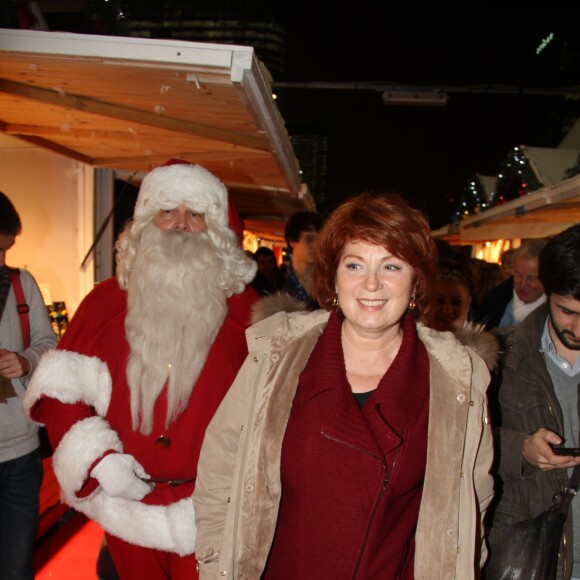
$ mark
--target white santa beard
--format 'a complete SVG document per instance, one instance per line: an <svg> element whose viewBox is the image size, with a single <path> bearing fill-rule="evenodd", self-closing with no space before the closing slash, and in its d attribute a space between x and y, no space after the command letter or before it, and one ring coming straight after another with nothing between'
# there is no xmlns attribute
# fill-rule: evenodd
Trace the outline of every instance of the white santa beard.
<svg viewBox="0 0 580 580"><path fill-rule="evenodd" d="M185 407L205 362L209 350L226 316L227 305L224 293L219 288L219 271L223 266L217 250L206 234L161 230L153 225L144 227L128 283L128 313L125 324L130 353L127 368L127 377L131 395L132 426L145 434L151 433L155 402L168 380L167 399L168 404L166 424L170 423Z"/></svg>

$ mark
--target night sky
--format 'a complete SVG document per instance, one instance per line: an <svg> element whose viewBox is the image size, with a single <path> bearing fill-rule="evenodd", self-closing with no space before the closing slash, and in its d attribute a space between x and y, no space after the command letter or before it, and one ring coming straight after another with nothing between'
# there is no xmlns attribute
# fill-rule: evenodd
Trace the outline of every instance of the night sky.
<svg viewBox="0 0 580 580"><path fill-rule="evenodd" d="M561 141L563 118L578 115L578 101L571 103L560 98L529 95L465 94L451 93L445 107L384 106L380 91L277 89L278 105L291 134L319 132L328 136L327 204L331 206L347 196L362 189L395 190L404 194L412 204L428 212L434 229L448 222L467 181L476 173L496 176L508 152L516 145L554 147ZM363 8L354 13L352 7L300 1L286 14L287 56L285 73L273 81L290 82L377 82L427 86L508 85L531 89L580 85L577 32L565 24L570 15L531 14L514 17L480 15L449 22L441 13L429 15L417 7L417 13L383 15ZM566 61L563 45L573 39L576 59ZM552 32L555 37L538 56L535 49Z"/></svg>

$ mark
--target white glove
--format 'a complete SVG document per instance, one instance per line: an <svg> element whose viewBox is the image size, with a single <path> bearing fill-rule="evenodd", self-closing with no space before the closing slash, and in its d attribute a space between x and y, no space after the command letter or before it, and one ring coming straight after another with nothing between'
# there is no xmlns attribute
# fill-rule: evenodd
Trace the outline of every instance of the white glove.
<svg viewBox="0 0 580 580"><path fill-rule="evenodd" d="M140 500L152 491L155 486L138 479L141 477L148 477L145 471L132 455L117 453L113 453L104 457L90 472L91 477L96 478L107 495L114 497L121 497L132 500Z"/></svg>

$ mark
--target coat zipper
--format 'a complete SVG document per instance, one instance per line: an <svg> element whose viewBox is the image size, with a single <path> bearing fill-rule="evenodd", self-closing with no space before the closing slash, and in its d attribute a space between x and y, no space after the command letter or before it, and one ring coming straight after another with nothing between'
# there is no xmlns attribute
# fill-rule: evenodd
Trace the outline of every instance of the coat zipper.
<svg viewBox="0 0 580 580"><path fill-rule="evenodd" d="M354 450L362 453L378 461L382 468L384 476L380 491L372 511L370 520L364 535L364 540L360 550L355 568L352 576L353 580L357 578L362 558L370 532L373 523L380 503L387 487L389 479L385 462L378 456L372 453L367 450L330 436L322 431L321 433L324 437L339 444L343 444ZM396 456L393 465L394 466L396 462Z"/></svg>

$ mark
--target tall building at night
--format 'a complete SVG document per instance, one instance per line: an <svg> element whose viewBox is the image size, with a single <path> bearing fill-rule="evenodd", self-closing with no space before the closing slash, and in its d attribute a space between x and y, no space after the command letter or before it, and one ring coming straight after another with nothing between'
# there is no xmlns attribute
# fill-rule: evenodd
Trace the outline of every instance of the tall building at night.
<svg viewBox="0 0 580 580"><path fill-rule="evenodd" d="M91 0L38 0L28 3L7 2L0 9L0 27L40 29L67 32L141 37L145 38L168 39L251 46L255 48L257 54L274 77L281 74L284 69L286 32L282 22L280 6L275 0L248 0L242 3L232 0L162 0Z"/></svg>
<svg viewBox="0 0 580 580"><path fill-rule="evenodd" d="M307 184L319 210L323 212L326 202L326 193L327 157L328 141L327 137L319 134L298 134L291 137L294 151L299 162L302 173L302 179Z"/></svg>
<svg viewBox="0 0 580 580"><path fill-rule="evenodd" d="M183 40L252 46L273 76L283 73L285 52L285 30L278 17L279 4L271 0L255 0L242 3L230 0L209 0L192 2L188 0L174 0L162 2L147 0L127 0L127 31L129 36Z"/></svg>

